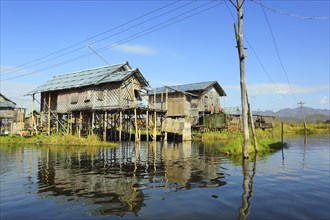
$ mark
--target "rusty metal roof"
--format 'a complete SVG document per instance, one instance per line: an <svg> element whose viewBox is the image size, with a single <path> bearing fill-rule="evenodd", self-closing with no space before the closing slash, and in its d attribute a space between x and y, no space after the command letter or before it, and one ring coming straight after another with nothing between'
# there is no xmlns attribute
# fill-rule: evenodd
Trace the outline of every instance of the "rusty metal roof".
<svg viewBox="0 0 330 220"><path fill-rule="evenodd" d="M124 62L124 63L102 67L93 69L85 70L77 72L56 76L45 83L45 84L38 87L34 90L28 93L27 95L30 95L43 92L60 90L76 88L87 86L113 82L120 82L130 77L131 75L136 74L136 77L139 79L143 86L148 86L148 83L138 69L132 69L128 63L129 62Z"/></svg>
<svg viewBox="0 0 330 220"><path fill-rule="evenodd" d="M168 88L168 93L179 92L188 92L201 91L205 91L213 87L214 87L220 96L226 96L226 94L224 90L222 88L217 81L211 81L207 82L203 82L188 84L172 86L167 86L156 88L156 94L164 93L166 92L166 88ZM147 93L150 95L154 94L154 90L151 90Z"/></svg>

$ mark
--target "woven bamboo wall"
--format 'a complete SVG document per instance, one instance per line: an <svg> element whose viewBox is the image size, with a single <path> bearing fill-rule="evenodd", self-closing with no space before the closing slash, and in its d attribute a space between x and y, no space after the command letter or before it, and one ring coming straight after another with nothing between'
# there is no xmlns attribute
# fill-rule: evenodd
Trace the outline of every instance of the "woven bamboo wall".
<svg viewBox="0 0 330 220"><path fill-rule="evenodd" d="M102 110L118 108L133 107L133 97L134 93L132 89L132 82L131 77L124 82L102 84L102 85L84 87L75 89L65 90L51 92L51 109L53 112L62 113L62 114L74 111L89 110ZM41 94L41 111L48 112L48 93L45 92ZM140 82L134 77L133 78L134 90L140 90L141 86Z"/></svg>

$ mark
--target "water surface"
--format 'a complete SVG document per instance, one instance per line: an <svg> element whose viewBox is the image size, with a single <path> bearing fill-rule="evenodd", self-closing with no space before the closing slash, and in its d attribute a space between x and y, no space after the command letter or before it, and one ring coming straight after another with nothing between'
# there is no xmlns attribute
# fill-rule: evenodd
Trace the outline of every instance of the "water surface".
<svg viewBox="0 0 330 220"><path fill-rule="evenodd" d="M139 145L132 142L124 143L115 148L99 147L22 146L1 146L0 187L1 191L0 210L0 219L92 219L96 218L119 219L313 219L329 220L330 216L329 135L310 137L305 142L303 138L288 139L289 148L261 157L253 158L244 162L236 158L227 157L219 153L217 149L204 146L199 143L151 143L143 142Z"/></svg>

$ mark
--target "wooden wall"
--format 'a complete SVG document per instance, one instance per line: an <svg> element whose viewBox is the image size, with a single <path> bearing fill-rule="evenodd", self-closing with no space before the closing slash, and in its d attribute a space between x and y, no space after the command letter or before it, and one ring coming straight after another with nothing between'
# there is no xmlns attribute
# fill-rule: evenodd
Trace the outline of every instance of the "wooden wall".
<svg viewBox="0 0 330 220"><path fill-rule="evenodd" d="M102 110L118 108L133 107L133 91L132 86L134 86L134 89L140 90L141 86L140 82L134 77L132 77L123 82L111 83L103 84L95 86L89 86L80 88L63 90L51 92L51 111L64 114L70 112L74 111L87 110ZM48 101L49 93L44 91L41 95L41 111L48 112Z"/></svg>

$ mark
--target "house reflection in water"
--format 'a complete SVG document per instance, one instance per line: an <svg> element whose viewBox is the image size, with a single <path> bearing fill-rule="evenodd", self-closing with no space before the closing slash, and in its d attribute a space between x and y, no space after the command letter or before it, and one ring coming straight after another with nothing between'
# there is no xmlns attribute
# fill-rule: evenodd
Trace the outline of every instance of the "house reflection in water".
<svg viewBox="0 0 330 220"><path fill-rule="evenodd" d="M202 145L193 145L189 142L176 144L170 143L152 143L144 142L140 143L127 142L116 148L101 147L97 148L76 147L78 148L56 147L42 148L38 163L38 192L41 197L54 198L66 202L83 202L86 206L86 210L92 215L114 215L123 216L129 212L136 214L141 210L151 191L154 197L162 193L206 187L217 187L227 184L222 179L226 176L221 171L221 163L219 155L206 155Z"/></svg>

